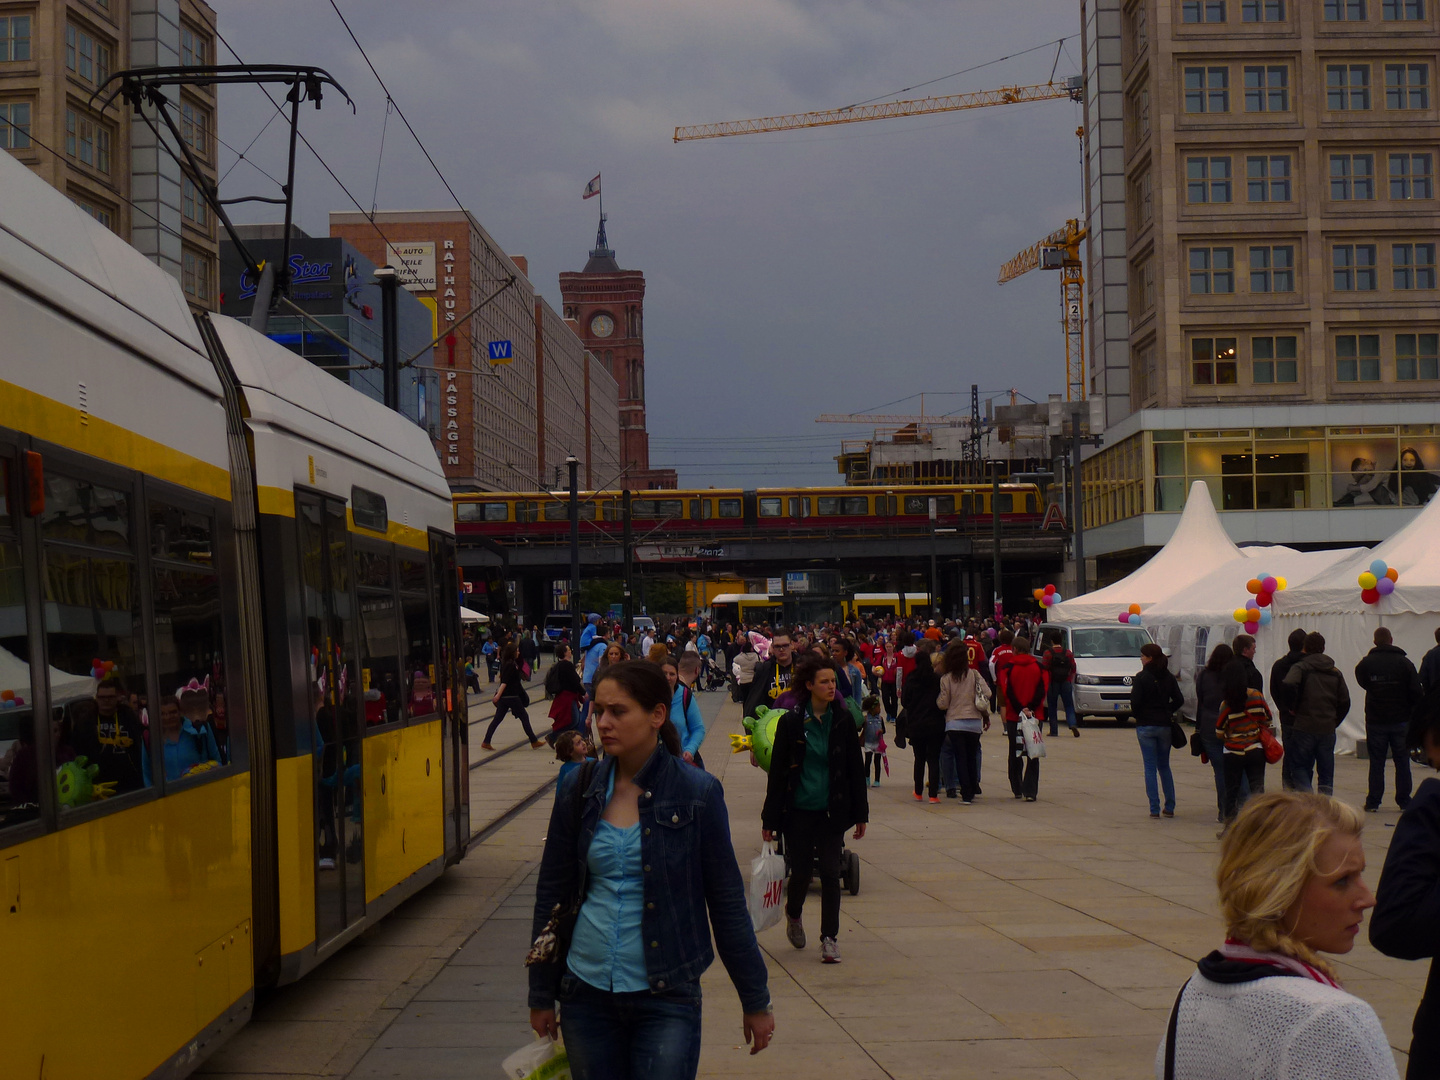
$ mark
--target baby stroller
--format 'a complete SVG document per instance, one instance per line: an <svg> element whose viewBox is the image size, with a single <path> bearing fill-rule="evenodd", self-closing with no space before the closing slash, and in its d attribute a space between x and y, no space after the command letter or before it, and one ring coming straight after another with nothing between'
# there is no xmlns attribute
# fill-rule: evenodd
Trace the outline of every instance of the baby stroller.
<svg viewBox="0 0 1440 1080"><path fill-rule="evenodd" d="M713 691L725 688L728 684L729 678L729 673L722 657L714 658L706 667L706 674L703 689L707 691Z"/></svg>
<svg viewBox="0 0 1440 1080"><path fill-rule="evenodd" d="M852 896L859 894L860 872L858 854L842 846L841 857L841 886ZM776 852L785 858L786 876L790 875L790 859L784 848L783 834L776 838ZM810 889L815 891L821 887L818 867L811 880Z"/></svg>

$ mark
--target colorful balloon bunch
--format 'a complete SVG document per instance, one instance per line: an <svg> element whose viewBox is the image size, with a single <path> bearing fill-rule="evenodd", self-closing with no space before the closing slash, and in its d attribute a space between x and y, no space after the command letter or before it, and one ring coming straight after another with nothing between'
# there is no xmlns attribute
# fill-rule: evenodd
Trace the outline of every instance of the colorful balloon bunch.
<svg viewBox="0 0 1440 1080"><path fill-rule="evenodd" d="M1275 593L1285 590L1288 586L1287 578L1271 575L1263 572L1248 581L1246 587L1252 598L1248 600L1245 607L1237 608L1233 614L1235 621L1243 624L1247 633L1254 634L1259 627L1270 625L1273 617L1271 607Z"/></svg>
<svg viewBox="0 0 1440 1080"><path fill-rule="evenodd" d="M1129 605L1127 610L1119 613L1118 618L1118 623L1137 626L1141 625L1142 621L1141 614L1141 606L1137 603L1133 603Z"/></svg>
<svg viewBox="0 0 1440 1080"><path fill-rule="evenodd" d="M92 658L91 677L98 680L103 679L113 674L116 668L116 661L102 660L98 658Z"/></svg>
<svg viewBox="0 0 1440 1080"><path fill-rule="evenodd" d="M26 704L25 699L17 694L13 690L7 689L0 692L0 709L10 709L22 707Z"/></svg>
<svg viewBox="0 0 1440 1080"><path fill-rule="evenodd" d="M1381 559L1376 559L1370 565L1369 570L1360 574L1358 580L1361 590L1362 601L1368 605L1377 604L1382 597L1390 595L1394 591L1398 578L1398 570L1389 566Z"/></svg>
<svg viewBox="0 0 1440 1080"><path fill-rule="evenodd" d="M1033 596L1042 607L1047 608L1063 601L1054 584L1050 584L1041 589L1033 589Z"/></svg>

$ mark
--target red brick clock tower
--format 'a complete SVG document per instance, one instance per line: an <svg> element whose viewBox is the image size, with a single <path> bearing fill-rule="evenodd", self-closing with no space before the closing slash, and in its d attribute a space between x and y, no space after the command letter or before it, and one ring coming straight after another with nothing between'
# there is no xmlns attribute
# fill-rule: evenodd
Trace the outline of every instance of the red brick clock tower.
<svg viewBox="0 0 1440 1080"><path fill-rule="evenodd" d="M577 322L584 346L605 364L619 386L620 461L629 471L612 486L639 490L678 487L678 479L675 470L650 468L645 403L643 325L644 274L636 270L621 270L607 242L602 214L595 244L583 272L562 272L559 277L564 316Z"/></svg>

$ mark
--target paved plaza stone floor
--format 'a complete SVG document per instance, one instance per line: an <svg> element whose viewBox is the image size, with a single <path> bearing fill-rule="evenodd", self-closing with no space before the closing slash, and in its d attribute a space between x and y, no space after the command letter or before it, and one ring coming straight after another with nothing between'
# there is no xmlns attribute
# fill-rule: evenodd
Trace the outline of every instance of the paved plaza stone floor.
<svg viewBox="0 0 1440 1080"><path fill-rule="evenodd" d="M891 775L871 795L871 831L851 847L862 857L860 893L842 898L842 965L821 966L818 954L818 891L805 907L811 948L792 950L780 926L761 934L778 1024L771 1048L752 1058L742 1044L739 1003L719 962L706 973L701 1077L798 1080L816 1078L1153 1078L1155 1051L1178 987L1221 936L1214 903L1215 811L1211 770L1183 752L1172 757L1180 798L1175 820L1149 819L1134 730L1097 725L1051 741L1036 804L1012 800L1004 770L1004 744L997 729L984 736L983 795L970 808L942 797L940 805L916 804L909 795L911 753L891 751ZM535 874L552 800L548 794L481 842L441 880L301 982L262 1001L254 1019L201 1070L222 1077L499 1078L499 1061L529 1039L522 959L528 943ZM1362 941L1339 966L1346 987L1376 1007L1403 1070L1411 1022L1428 967L1382 957ZM726 750L740 713L722 694L700 696L711 728L705 762L725 783L737 853L744 870L758 849L763 774ZM519 750L477 771L477 782L507 789L486 806L513 806L515 793L544 782L549 755ZM1367 880L1375 884L1398 813L1393 807L1366 818ZM1337 761L1337 794L1358 806L1364 800L1365 762Z"/></svg>

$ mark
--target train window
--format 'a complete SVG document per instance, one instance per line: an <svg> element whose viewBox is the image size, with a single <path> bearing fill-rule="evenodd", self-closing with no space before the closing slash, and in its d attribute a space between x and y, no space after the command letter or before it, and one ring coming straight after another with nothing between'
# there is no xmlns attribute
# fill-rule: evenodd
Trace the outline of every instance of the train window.
<svg viewBox="0 0 1440 1080"><path fill-rule="evenodd" d="M392 589L391 558L389 551L366 551L357 547L354 556L360 618L359 628L361 680L366 725L372 726L399 721L404 716L396 597ZM406 566L413 583L416 579L415 563L407 561Z"/></svg>
<svg viewBox="0 0 1440 1080"><path fill-rule="evenodd" d="M129 495L125 493L84 480L47 470L45 477L45 509L41 519L42 534L47 541L65 541L101 547L124 548L130 545Z"/></svg>
<svg viewBox="0 0 1440 1080"><path fill-rule="evenodd" d="M842 497L842 511L845 516L867 516L869 512L869 502L868 497L862 496Z"/></svg>
<svg viewBox="0 0 1440 1080"><path fill-rule="evenodd" d="M534 501L518 501L515 505L515 521L522 523L532 523L538 520L539 504Z"/></svg>
<svg viewBox="0 0 1440 1080"><path fill-rule="evenodd" d="M1008 514L1013 512L1013 495L1010 493L1001 493L991 497L995 505L992 512L997 512L1003 514Z"/></svg>
<svg viewBox="0 0 1440 1080"><path fill-rule="evenodd" d="M623 506L618 500L607 499L600 502L600 519L609 522L623 521Z"/></svg>
<svg viewBox="0 0 1440 1080"><path fill-rule="evenodd" d="M662 519L674 519L681 518L683 513L683 504L681 499L663 499L656 502L657 516Z"/></svg>
<svg viewBox="0 0 1440 1080"><path fill-rule="evenodd" d="M709 499L690 499L690 520L697 520L709 519L713 517L713 502Z"/></svg>
<svg viewBox="0 0 1440 1080"><path fill-rule="evenodd" d="M569 502L552 501L544 504L543 513L545 521L569 521ZM594 521L596 517L596 504L592 501L580 501L578 508L580 520Z"/></svg>
<svg viewBox="0 0 1440 1080"><path fill-rule="evenodd" d="M937 515L951 515L955 513L955 497L952 495L942 495L940 496L935 496L936 508Z"/></svg>
<svg viewBox="0 0 1440 1080"><path fill-rule="evenodd" d="M766 497L758 499L758 513L760 517L778 517L782 516L782 510L783 500L777 497L773 498Z"/></svg>
<svg viewBox="0 0 1440 1080"><path fill-rule="evenodd" d="M811 497L788 497L788 516L792 518L804 518L810 516L811 508Z"/></svg>
<svg viewBox="0 0 1440 1080"><path fill-rule="evenodd" d="M10 507L10 494L12 479L12 462L9 457L0 458L0 529L11 529L13 525Z"/></svg>
<svg viewBox="0 0 1440 1080"><path fill-rule="evenodd" d="M159 748L167 783L199 775L229 762L229 748L220 588L215 572L172 566L158 561L152 565L156 676L160 693L159 732L150 734L150 749Z"/></svg>
<svg viewBox="0 0 1440 1080"><path fill-rule="evenodd" d="M816 502L816 511L818 516L838 516L842 513L840 497L817 497Z"/></svg>
<svg viewBox="0 0 1440 1080"><path fill-rule="evenodd" d="M152 556L159 558L208 567L213 566L213 518L208 513L152 502L150 506L150 540Z"/></svg>
<svg viewBox="0 0 1440 1080"><path fill-rule="evenodd" d="M718 518L740 518L742 514L742 503L740 499L717 499Z"/></svg>
<svg viewBox="0 0 1440 1080"><path fill-rule="evenodd" d="M476 503L466 502L456 502L455 507L455 517L457 522L464 523L471 523L482 520L481 505Z"/></svg>
<svg viewBox="0 0 1440 1080"><path fill-rule="evenodd" d="M876 496L876 516L895 516L897 512L897 497L893 495Z"/></svg>
<svg viewBox="0 0 1440 1080"><path fill-rule="evenodd" d="M654 519L657 515L657 504L655 500L643 499L634 499L631 504L631 518L646 519Z"/></svg>
<svg viewBox="0 0 1440 1080"><path fill-rule="evenodd" d="M509 518L509 504L502 502L487 502L479 505L483 508L483 520L487 522L506 522Z"/></svg>
<svg viewBox="0 0 1440 1080"><path fill-rule="evenodd" d="M40 811L39 774L29 661L30 657L24 589L25 576L20 545L0 532L0 661L0 766L7 784L0 791L0 829L35 819ZM8 459L0 459L1 496L8 495L11 478ZM0 522L0 530L10 525L7 514Z"/></svg>
<svg viewBox="0 0 1440 1080"><path fill-rule="evenodd" d="M905 495L904 500L904 513L908 515L928 515L928 497L924 495Z"/></svg>
<svg viewBox="0 0 1440 1080"><path fill-rule="evenodd" d="M976 516L985 513L983 496L978 494L967 494L962 497L961 507L963 513L968 516Z"/></svg>
<svg viewBox="0 0 1440 1080"><path fill-rule="evenodd" d="M502 502L462 502L456 506L456 519L460 522L505 522L509 520L509 504Z"/></svg>
<svg viewBox="0 0 1440 1080"><path fill-rule="evenodd" d="M352 486L351 493L352 517L354 524L358 527L382 533L386 532L389 524L387 504L384 495L356 486Z"/></svg>
<svg viewBox="0 0 1440 1080"><path fill-rule="evenodd" d="M426 570L424 562L403 556L399 559L401 588L405 590L419 582L419 592L401 592L401 608L404 630L406 711L411 718L431 715L437 710L433 688L435 677L429 593L425 586Z"/></svg>

